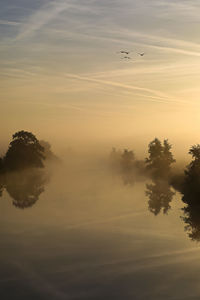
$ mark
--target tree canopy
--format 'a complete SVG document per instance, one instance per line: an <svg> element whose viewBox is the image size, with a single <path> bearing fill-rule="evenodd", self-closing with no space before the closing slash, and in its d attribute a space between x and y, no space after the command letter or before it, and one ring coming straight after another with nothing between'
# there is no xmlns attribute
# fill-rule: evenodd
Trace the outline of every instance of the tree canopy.
<svg viewBox="0 0 200 300"><path fill-rule="evenodd" d="M148 150L149 156L146 160L147 169L151 171L154 178L155 177L167 177L169 174L171 166L171 164L175 162L175 160L171 151L172 145L169 144L167 139L165 139L162 144L159 139L155 138L154 140L149 143Z"/></svg>
<svg viewBox="0 0 200 300"><path fill-rule="evenodd" d="M30 167L44 167L43 162L45 158L44 153L44 149L40 144L38 140L35 136L35 135L30 132L25 131L21 130L23 131L16 132L12 137L12 141L10 142L8 150L4 158L4 164L7 170L17 170L24 169Z"/></svg>

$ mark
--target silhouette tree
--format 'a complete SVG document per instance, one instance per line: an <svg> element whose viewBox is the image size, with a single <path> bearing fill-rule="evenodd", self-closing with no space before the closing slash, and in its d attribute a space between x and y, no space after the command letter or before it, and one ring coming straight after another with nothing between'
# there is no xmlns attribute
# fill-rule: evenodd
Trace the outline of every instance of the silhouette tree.
<svg viewBox="0 0 200 300"><path fill-rule="evenodd" d="M169 175L172 163L175 162L171 150L172 146L168 143L168 140L164 140L163 145L159 139L155 138L152 142L149 143L148 150L149 156L146 160L146 165L147 170L149 170L153 178L167 178Z"/></svg>
<svg viewBox="0 0 200 300"><path fill-rule="evenodd" d="M44 167L43 162L44 158L45 160L44 153L44 149L40 144L36 137L31 132L23 131L18 131L20 132L16 132L13 136L13 139L10 144L7 152L4 158L4 162L6 169L11 170L17 170L24 169L30 167L40 167L38 168Z"/></svg>
<svg viewBox="0 0 200 300"><path fill-rule="evenodd" d="M171 208L170 203L172 200L175 193L171 190L169 185L166 181L160 180L156 180L155 182L154 180L154 184L147 184L146 187L146 194L149 198L148 204L149 206L149 211L153 213L154 215L158 215L161 211L162 209L164 214L167 214L169 209Z"/></svg>
<svg viewBox="0 0 200 300"><path fill-rule="evenodd" d="M3 160L4 159L0 158L0 175L3 171Z"/></svg>
<svg viewBox="0 0 200 300"><path fill-rule="evenodd" d="M0 197L1 197L3 192L4 186L4 181L2 176L0 174Z"/></svg>
<svg viewBox="0 0 200 300"><path fill-rule="evenodd" d="M32 170L30 171L23 171L15 173L9 174L6 179L6 190L13 200L13 205L17 207L22 209L30 207L34 205L39 198L39 197L44 190L44 185L47 181L47 179L44 173L42 172Z"/></svg>
<svg viewBox="0 0 200 300"><path fill-rule="evenodd" d="M184 181L182 185L181 191L183 195L182 199L184 203L189 204L200 204L200 145L193 145L189 150L189 154L191 154L193 159L192 160L190 164L186 167Z"/></svg>
<svg viewBox="0 0 200 300"><path fill-rule="evenodd" d="M194 241L200 241L200 205L189 204L182 209L184 213L184 216L181 216L181 219L185 222L186 226L185 225L185 230L188 234L189 238Z"/></svg>

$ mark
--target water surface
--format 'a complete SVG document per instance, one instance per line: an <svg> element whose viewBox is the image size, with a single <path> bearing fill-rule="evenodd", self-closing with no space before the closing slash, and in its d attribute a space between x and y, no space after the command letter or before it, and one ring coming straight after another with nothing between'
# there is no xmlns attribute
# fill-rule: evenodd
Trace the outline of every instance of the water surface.
<svg viewBox="0 0 200 300"><path fill-rule="evenodd" d="M0 293L1 299L102 299L199 299L200 295L199 281L200 267L200 251L199 244L188 237L184 222L180 217L184 212L180 209L184 206L180 194L176 193L170 203L171 208L165 210L161 207L156 216L149 207L146 182L141 180L134 183L124 185L120 176L114 175L102 163L89 165L84 164L59 166L51 170L51 175L30 172L25 178L20 174L13 174L2 194L0 201L0 230L1 236L0 275Z"/></svg>

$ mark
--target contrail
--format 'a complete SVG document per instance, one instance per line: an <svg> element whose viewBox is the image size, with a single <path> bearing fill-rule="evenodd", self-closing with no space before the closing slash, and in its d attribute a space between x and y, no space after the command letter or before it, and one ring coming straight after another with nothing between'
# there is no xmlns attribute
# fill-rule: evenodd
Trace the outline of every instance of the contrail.
<svg viewBox="0 0 200 300"><path fill-rule="evenodd" d="M124 84L117 82L110 81L106 80L102 80L94 78L82 76L74 74L68 73L64 73L64 76L75 79L80 80L97 83L110 86L116 87L124 89L132 90L137 91L141 91L149 93L154 96L151 97L157 96L155 97L156 100L156 97L159 97L159 100L163 102L163 103L167 103L176 102L180 104L181 102L174 100L164 93L163 93L159 91L147 88Z"/></svg>

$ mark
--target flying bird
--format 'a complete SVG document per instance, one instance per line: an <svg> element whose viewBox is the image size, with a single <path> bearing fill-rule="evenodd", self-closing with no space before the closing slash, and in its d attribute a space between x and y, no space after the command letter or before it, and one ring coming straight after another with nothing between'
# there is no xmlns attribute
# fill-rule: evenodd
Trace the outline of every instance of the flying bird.
<svg viewBox="0 0 200 300"><path fill-rule="evenodd" d="M128 56L124 56L124 57L121 58L123 59L130 59L132 58Z"/></svg>
<svg viewBox="0 0 200 300"><path fill-rule="evenodd" d="M128 55L131 51L128 51L122 50L116 53L119 53Z"/></svg>
<svg viewBox="0 0 200 300"><path fill-rule="evenodd" d="M137 53L141 56L144 56L145 53Z"/></svg>

